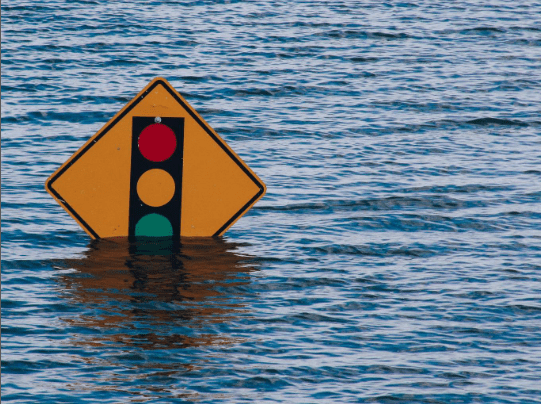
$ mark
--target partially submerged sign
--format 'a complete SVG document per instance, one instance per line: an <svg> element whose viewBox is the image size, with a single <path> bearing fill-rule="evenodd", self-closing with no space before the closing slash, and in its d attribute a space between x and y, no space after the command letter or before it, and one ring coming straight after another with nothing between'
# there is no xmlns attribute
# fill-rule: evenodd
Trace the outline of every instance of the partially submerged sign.
<svg viewBox="0 0 541 404"><path fill-rule="evenodd" d="M92 137L46 181L46 189L54 198L81 226L93 238L133 236L165 237L169 236L204 237L221 235L255 204L265 194L265 185L254 173L165 79L157 77Z"/></svg>

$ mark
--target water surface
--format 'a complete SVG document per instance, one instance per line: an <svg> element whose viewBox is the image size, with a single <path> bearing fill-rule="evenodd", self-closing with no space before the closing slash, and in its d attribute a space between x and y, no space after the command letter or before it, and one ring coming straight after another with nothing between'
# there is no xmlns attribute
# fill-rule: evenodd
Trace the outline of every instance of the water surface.
<svg viewBox="0 0 541 404"><path fill-rule="evenodd" d="M2 3L2 399L6 402L124 402L519 403L541 402L541 230L541 117L541 5L531 1L381 2L357 1L187 1L179 2L39 1L10 0ZM268 194L220 240L185 240L182 245L92 241L44 190L45 179L156 76L165 76L267 184Z"/></svg>

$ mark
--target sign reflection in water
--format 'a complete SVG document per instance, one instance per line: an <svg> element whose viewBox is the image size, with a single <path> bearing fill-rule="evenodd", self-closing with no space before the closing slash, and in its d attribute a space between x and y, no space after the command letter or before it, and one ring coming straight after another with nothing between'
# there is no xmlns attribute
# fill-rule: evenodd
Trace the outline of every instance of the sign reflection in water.
<svg viewBox="0 0 541 404"><path fill-rule="evenodd" d="M232 342L237 340L225 334L221 328L245 311L240 295L248 288L238 287L250 283L250 273L256 269L249 263L250 257L233 252L240 245L215 239L197 240L180 244L170 241L129 242L123 239L114 241L106 240L95 240L91 242L84 258L63 261L60 269L71 268L60 272L58 279L64 296L81 309L75 314L63 319L68 327L72 327L76 345L95 346L125 345L138 347L145 350L189 347Z"/></svg>

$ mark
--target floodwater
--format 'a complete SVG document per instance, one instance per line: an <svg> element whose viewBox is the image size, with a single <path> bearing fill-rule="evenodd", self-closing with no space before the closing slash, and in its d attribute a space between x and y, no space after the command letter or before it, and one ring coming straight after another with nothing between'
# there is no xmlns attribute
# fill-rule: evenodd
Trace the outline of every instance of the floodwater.
<svg viewBox="0 0 541 404"><path fill-rule="evenodd" d="M156 1L2 1L2 401L17 403L51 402L358 403L541 403L541 4L533 1L283 1ZM92 241L43 189L46 178L156 76L165 76L266 183L268 194L221 238L156 244Z"/></svg>

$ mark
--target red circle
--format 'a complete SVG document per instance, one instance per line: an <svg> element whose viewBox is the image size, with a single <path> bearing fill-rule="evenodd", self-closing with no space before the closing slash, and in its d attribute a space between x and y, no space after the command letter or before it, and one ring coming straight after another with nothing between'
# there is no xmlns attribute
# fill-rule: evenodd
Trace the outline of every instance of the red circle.
<svg viewBox="0 0 541 404"><path fill-rule="evenodd" d="M141 133L138 140L138 146L141 153L148 160L155 162L161 162L167 160L175 151L177 144L176 136L172 129L165 125L160 123L156 123L146 127Z"/></svg>

